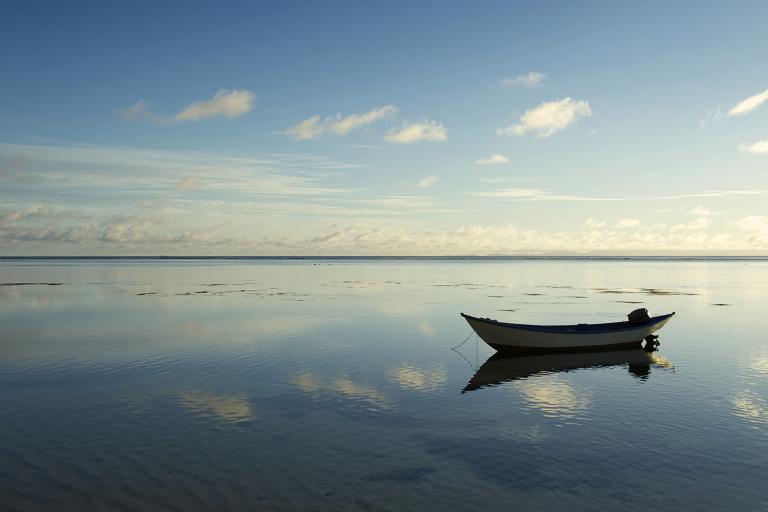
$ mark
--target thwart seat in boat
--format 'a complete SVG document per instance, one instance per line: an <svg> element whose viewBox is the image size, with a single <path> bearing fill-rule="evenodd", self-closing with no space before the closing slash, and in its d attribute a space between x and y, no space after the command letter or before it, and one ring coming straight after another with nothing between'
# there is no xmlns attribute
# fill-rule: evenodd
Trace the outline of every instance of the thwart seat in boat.
<svg viewBox="0 0 768 512"><path fill-rule="evenodd" d="M628 321L597 324L557 325L551 326L507 323L485 318L479 318L461 313L476 333L489 345L498 351L531 353L540 352L595 350L603 350L638 347L647 338L663 327L675 313L652 317L648 316L646 309L640 309L630 313Z"/></svg>

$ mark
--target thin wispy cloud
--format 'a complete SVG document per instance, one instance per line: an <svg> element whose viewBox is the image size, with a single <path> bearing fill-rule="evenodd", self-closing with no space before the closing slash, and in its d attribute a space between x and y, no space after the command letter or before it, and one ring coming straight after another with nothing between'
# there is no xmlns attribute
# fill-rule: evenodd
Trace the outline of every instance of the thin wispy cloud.
<svg viewBox="0 0 768 512"><path fill-rule="evenodd" d="M503 155L499 154L493 154L488 157L477 160L476 163L478 165L494 165L508 163L509 161L507 157Z"/></svg>
<svg viewBox="0 0 768 512"><path fill-rule="evenodd" d="M317 196L348 192L352 189L324 186L320 184L331 171L352 168L356 166L322 157L265 153L240 154L197 151L140 150L129 148L101 146L56 146L0 144L0 151L26 156L36 166L25 170L25 175L41 187L55 187L59 194L69 190L80 194L101 193L119 190L124 194L130 193L180 190L184 191L199 188L222 193L268 196Z"/></svg>
<svg viewBox="0 0 768 512"><path fill-rule="evenodd" d="M204 181L194 177L190 176L186 176L180 180L176 186L176 190L183 191L187 191L196 189L200 188L204 185Z"/></svg>
<svg viewBox="0 0 768 512"><path fill-rule="evenodd" d="M540 72L532 71L525 74L522 74L512 78L506 77L496 83L498 87L505 88L511 88L522 87L533 88L540 87L546 75Z"/></svg>
<svg viewBox="0 0 768 512"><path fill-rule="evenodd" d="M497 134L503 136L510 136L514 135L521 136L531 133L541 138L548 138L555 133L564 129L576 122L579 118L591 116L592 112L588 102L567 97L563 99L544 102L533 108L528 110L520 118L520 123L497 129Z"/></svg>
<svg viewBox="0 0 768 512"><path fill-rule="evenodd" d="M714 122L720 121L723 117L723 113L721 108L717 106L717 108L709 110L699 121L699 126L703 128L704 127Z"/></svg>
<svg viewBox="0 0 768 512"><path fill-rule="evenodd" d="M586 197L571 195L559 195L550 193L539 189L519 188L508 188L489 191L471 193L475 196L501 199L535 201L619 201L623 199L617 198Z"/></svg>
<svg viewBox="0 0 768 512"><path fill-rule="evenodd" d="M434 121L426 121L406 124L398 130L392 132L385 137L385 141L398 144L409 144L421 141L440 142L447 140L447 131L441 122Z"/></svg>
<svg viewBox="0 0 768 512"><path fill-rule="evenodd" d="M753 143L743 143L738 145L738 150L742 152L756 154L764 154L768 153L768 139L766 139Z"/></svg>
<svg viewBox="0 0 768 512"><path fill-rule="evenodd" d="M768 89L753 95L741 101L728 111L727 115L730 117L744 115L753 111L759 107L767 101L768 101Z"/></svg>
<svg viewBox="0 0 768 512"><path fill-rule="evenodd" d="M138 100L136 103L118 112L121 117L126 120L133 120L142 119L157 122L161 119L152 112L145 100Z"/></svg>
<svg viewBox="0 0 768 512"><path fill-rule="evenodd" d="M384 105L363 113L357 113L345 116L340 113L322 120L320 116L313 116L287 129L284 133L291 135L294 139L303 140L313 139L325 134L331 134L339 136L346 135L352 131L371 124L388 117L399 111L394 105Z"/></svg>
<svg viewBox="0 0 768 512"><path fill-rule="evenodd" d="M160 124L174 124L192 121L198 121L209 118L216 117L234 118L246 114L252 110L255 99L255 94L247 90L231 90L221 89L215 93L212 99L196 101L188 105L175 115L170 117L158 115L151 109L145 100L140 100L129 107L120 111L118 115L127 120L145 120Z"/></svg>
<svg viewBox="0 0 768 512"><path fill-rule="evenodd" d="M768 190L755 189L749 190L733 190L713 191L665 196L606 197L584 196L564 194L558 194L539 189L525 188L506 188L479 192L471 192L472 196L512 200L537 201L575 201L592 202L615 201L647 201L670 200L732 197L730 196L768 195Z"/></svg>

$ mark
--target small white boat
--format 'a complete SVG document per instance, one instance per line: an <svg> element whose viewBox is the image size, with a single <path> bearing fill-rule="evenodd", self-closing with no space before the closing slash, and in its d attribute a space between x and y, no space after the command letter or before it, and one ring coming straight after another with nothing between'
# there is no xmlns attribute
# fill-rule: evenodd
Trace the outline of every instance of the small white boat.
<svg viewBox="0 0 768 512"><path fill-rule="evenodd" d="M485 318L479 318L461 313L476 333L489 345L498 351L531 353L544 352L594 350L607 350L639 347L644 339L652 335L666 324L675 313L653 317L649 317L646 310L639 310L630 314L631 321L595 324L560 325L550 326L507 323Z"/></svg>

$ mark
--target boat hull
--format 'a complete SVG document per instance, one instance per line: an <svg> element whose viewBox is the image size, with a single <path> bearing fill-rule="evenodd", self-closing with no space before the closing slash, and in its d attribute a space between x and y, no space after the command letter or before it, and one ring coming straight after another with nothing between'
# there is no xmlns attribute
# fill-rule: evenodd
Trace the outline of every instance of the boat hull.
<svg viewBox="0 0 768 512"><path fill-rule="evenodd" d="M643 339L661 329L675 313L652 318L647 322L640 325L632 325L626 322L607 324L547 327L505 323L492 320L473 317L462 313L462 315L481 339L493 348L501 352L540 353L571 351L598 351L640 347Z"/></svg>

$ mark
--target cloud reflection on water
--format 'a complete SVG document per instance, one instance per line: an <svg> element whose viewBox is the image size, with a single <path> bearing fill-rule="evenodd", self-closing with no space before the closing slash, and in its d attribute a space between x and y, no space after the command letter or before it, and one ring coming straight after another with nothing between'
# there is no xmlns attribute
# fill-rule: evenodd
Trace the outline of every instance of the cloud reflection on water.
<svg viewBox="0 0 768 512"><path fill-rule="evenodd" d="M754 426L760 427L764 427L768 426L768 404L765 399L752 392L745 391L732 397L731 400L735 414Z"/></svg>
<svg viewBox="0 0 768 512"><path fill-rule="evenodd" d="M198 414L219 419L229 423L238 423L244 421L255 419L249 400L245 394L227 395L220 395L198 390L180 393L179 398L179 403L184 407Z"/></svg>
<svg viewBox="0 0 768 512"><path fill-rule="evenodd" d="M523 399L527 402L529 406L543 413L545 417L564 419L571 419L584 417L590 406L591 402L590 396L584 392L579 390L561 378L554 376L548 376L524 380L518 388Z"/></svg>
<svg viewBox="0 0 768 512"><path fill-rule="evenodd" d="M306 372L295 377L292 382L297 388L306 393L317 397L327 394L334 396L340 396L354 400L361 401L379 408L386 409L393 407L394 402L383 393L372 387L356 383L345 377L341 377L326 379L316 376L309 372Z"/></svg>
<svg viewBox="0 0 768 512"><path fill-rule="evenodd" d="M768 375L768 353L761 353L754 357L750 365L750 368L758 372L763 374Z"/></svg>
<svg viewBox="0 0 768 512"><path fill-rule="evenodd" d="M445 386L447 379L447 371L445 367L439 366L428 370L409 365L404 363L399 367L391 369L388 373L388 377L396 382L404 389L424 391L435 391Z"/></svg>

